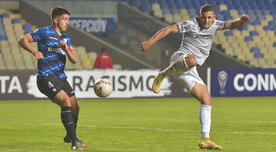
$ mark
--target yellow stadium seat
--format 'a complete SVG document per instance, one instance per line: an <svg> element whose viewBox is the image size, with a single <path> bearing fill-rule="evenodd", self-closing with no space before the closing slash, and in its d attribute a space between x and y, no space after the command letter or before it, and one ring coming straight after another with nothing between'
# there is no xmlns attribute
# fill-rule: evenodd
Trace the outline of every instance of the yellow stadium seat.
<svg viewBox="0 0 276 152"><path fill-rule="evenodd" d="M5 13L11 14L11 11L4 9L0 9L0 14Z"/></svg>
<svg viewBox="0 0 276 152"><path fill-rule="evenodd" d="M240 16L238 12L236 11L238 10L230 10L230 12L229 10L230 14L232 17L232 18L236 19L234 18L239 18Z"/></svg>
<svg viewBox="0 0 276 152"><path fill-rule="evenodd" d="M256 30L256 27L252 25L248 25L247 28L247 29L249 32L252 31Z"/></svg>
<svg viewBox="0 0 276 152"><path fill-rule="evenodd" d="M22 17L22 15L20 14L16 14L12 13L11 15L10 13L10 18L12 19L17 18L21 19Z"/></svg>
<svg viewBox="0 0 276 152"><path fill-rule="evenodd" d="M266 17L265 15L265 20L268 21L273 21L273 16L271 15L267 15Z"/></svg>
<svg viewBox="0 0 276 152"><path fill-rule="evenodd" d="M182 21L181 15L179 14L174 14L173 17L174 22L177 23Z"/></svg>
<svg viewBox="0 0 276 152"><path fill-rule="evenodd" d="M113 67L113 69L120 70L122 70L122 66L119 64L114 64Z"/></svg>
<svg viewBox="0 0 276 152"><path fill-rule="evenodd" d="M152 8L154 16L159 17L159 18L163 17L163 14L159 4L157 3L153 3L152 6Z"/></svg>
<svg viewBox="0 0 276 152"><path fill-rule="evenodd" d="M181 15L188 15L188 10L186 9L181 9L180 12Z"/></svg>
<svg viewBox="0 0 276 152"><path fill-rule="evenodd" d="M221 11L225 11L229 9L228 8L227 5L223 4L222 3L219 7L220 12Z"/></svg>
<svg viewBox="0 0 276 152"><path fill-rule="evenodd" d="M174 22L172 14L165 14L164 17L165 17L165 21L169 23L173 23Z"/></svg>
<svg viewBox="0 0 276 152"><path fill-rule="evenodd" d="M93 65L91 64L91 60L87 57L85 58L84 58L81 60L82 64L82 65L84 68L85 69L90 69L94 68L90 65Z"/></svg>

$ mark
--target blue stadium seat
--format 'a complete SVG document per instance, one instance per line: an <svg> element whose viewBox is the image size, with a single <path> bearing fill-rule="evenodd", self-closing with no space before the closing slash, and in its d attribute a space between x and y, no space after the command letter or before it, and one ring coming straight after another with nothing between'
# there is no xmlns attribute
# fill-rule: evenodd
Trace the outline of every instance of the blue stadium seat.
<svg viewBox="0 0 276 152"><path fill-rule="evenodd" d="M2 41L3 40L7 40L7 38L4 27L2 24L2 20L0 17L0 40Z"/></svg>
<svg viewBox="0 0 276 152"><path fill-rule="evenodd" d="M163 13L166 14L171 14L171 11L170 10L166 8L167 9L163 9Z"/></svg>
<svg viewBox="0 0 276 152"><path fill-rule="evenodd" d="M254 54L254 57L258 59L263 58L265 56L261 53L256 53L258 54Z"/></svg>
<svg viewBox="0 0 276 152"><path fill-rule="evenodd" d="M260 34L256 31L251 31L250 34L250 36L256 36Z"/></svg>
<svg viewBox="0 0 276 152"><path fill-rule="evenodd" d="M15 24L20 24L21 22L22 21L18 18L14 18L13 20L12 18L12 23Z"/></svg>
<svg viewBox="0 0 276 152"><path fill-rule="evenodd" d="M262 28L266 31L271 30L270 26L265 26Z"/></svg>
<svg viewBox="0 0 276 152"><path fill-rule="evenodd" d="M152 10L152 8L150 4L146 4L148 5L142 5L142 10L146 12L151 12Z"/></svg>
<svg viewBox="0 0 276 152"><path fill-rule="evenodd" d="M254 40L253 39L252 36L246 36L244 39L245 42L249 42Z"/></svg>
<svg viewBox="0 0 276 152"><path fill-rule="evenodd" d="M252 47L251 50L251 52L255 54L260 53L260 49L257 47Z"/></svg>
<svg viewBox="0 0 276 152"><path fill-rule="evenodd" d="M24 33L26 34L32 32L32 25L28 23L27 23L23 25L23 28L25 32Z"/></svg>
<svg viewBox="0 0 276 152"><path fill-rule="evenodd" d="M7 13L4 13L0 16L3 18L9 18L11 16Z"/></svg>
<svg viewBox="0 0 276 152"><path fill-rule="evenodd" d="M274 42L273 44L273 48L274 46L276 49L276 42Z"/></svg>
<svg viewBox="0 0 276 152"><path fill-rule="evenodd" d="M137 5L135 6L141 7L141 5L142 5L140 0L132 0L129 2L133 5Z"/></svg>
<svg viewBox="0 0 276 152"><path fill-rule="evenodd" d="M261 53L259 48L255 47L254 47L252 48L251 49L252 54L253 53L255 58L259 59L264 57L265 56Z"/></svg>
<svg viewBox="0 0 276 152"><path fill-rule="evenodd" d="M233 34L232 30L229 30L225 32L224 33L225 36L229 36L233 35Z"/></svg>
<svg viewBox="0 0 276 152"><path fill-rule="evenodd" d="M256 20L255 19L252 23L252 25L256 26L260 24L260 21Z"/></svg>

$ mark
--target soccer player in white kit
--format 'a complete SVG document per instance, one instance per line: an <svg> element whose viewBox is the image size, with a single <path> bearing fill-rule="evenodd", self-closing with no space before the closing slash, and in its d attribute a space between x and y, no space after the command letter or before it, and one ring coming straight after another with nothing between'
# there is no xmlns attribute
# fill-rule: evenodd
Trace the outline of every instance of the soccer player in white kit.
<svg viewBox="0 0 276 152"><path fill-rule="evenodd" d="M216 20L214 9L211 5L207 4L202 6L200 10L198 18L193 18L177 24L168 26L164 28L159 31L148 40L141 43L141 51L147 51L154 44L159 40L167 36L168 34L180 32L183 36L182 37L182 42L179 50L174 53L171 57L170 64L167 68L162 71L155 77L152 87L153 92L158 93L160 92L161 85L164 78L171 75L178 76L181 80L185 82L185 86L191 93L195 98L201 102L199 116L201 127L201 138L198 146L202 149L211 149L220 150L224 148L210 140L211 116L212 103L212 99L208 90L206 86L202 80L199 76L195 65L202 65L205 61L209 54L210 48L211 50L212 40L217 30L240 28L245 22L250 21L250 17L246 14L241 15L241 17L235 20L231 21L224 21Z"/></svg>

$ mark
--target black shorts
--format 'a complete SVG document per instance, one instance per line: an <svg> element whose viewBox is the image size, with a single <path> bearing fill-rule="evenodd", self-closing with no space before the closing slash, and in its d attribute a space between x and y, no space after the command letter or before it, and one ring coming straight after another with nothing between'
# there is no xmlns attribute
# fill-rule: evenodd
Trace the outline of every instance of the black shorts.
<svg viewBox="0 0 276 152"><path fill-rule="evenodd" d="M37 78L37 86L40 92L42 93L52 100L55 96L56 94L62 90L66 92L69 97L75 96L75 92L74 91L68 82L65 78L63 79L52 77L46 77L42 78Z"/></svg>

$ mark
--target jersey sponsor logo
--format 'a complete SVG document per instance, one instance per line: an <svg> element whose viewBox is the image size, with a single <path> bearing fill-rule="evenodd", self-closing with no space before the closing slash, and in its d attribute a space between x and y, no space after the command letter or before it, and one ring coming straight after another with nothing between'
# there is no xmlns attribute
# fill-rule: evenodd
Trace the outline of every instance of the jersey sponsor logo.
<svg viewBox="0 0 276 152"><path fill-rule="evenodd" d="M66 55L66 52L60 48L52 48L50 47L46 50L49 52L53 52L58 53L64 55Z"/></svg>
<svg viewBox="0 0 276 152"><path fill-rule="evenodd" d="M187 36L195 39L201 38L202 39L212 39L213 36L210 34L206 35L193 33L186 33Z"/></svg>
<svg viewBox="0 0 276 152"><path fill-rule="evenodd" d="M182 22L181 25L181 30L183 31L187 31L191 29L191 25L189 24L187 23L189 22L184 21L186 22Z"/></svg>
<svg viewBox="0 0 276 152"><path fill-rule="evenodd" d="M48 39L53 40L58 40L58 38L50 36L49 35Z"/></svg>
<svg viewBox="0 0 276 152"><path fill-rule="evenodd" d="M212 39L212 35L203 35L197 34L197 38L208 39Z"/></svg>

